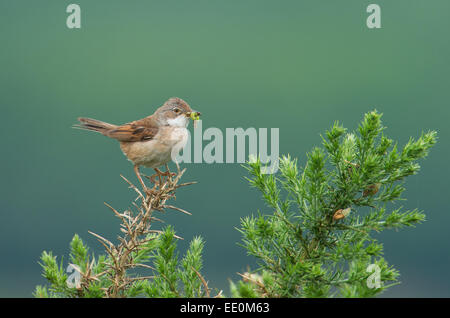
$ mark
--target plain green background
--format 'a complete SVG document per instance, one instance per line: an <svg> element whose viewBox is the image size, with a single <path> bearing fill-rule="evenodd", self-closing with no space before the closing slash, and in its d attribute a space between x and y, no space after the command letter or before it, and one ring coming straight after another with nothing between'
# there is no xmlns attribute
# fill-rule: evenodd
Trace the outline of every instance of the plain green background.
<svg viewBox="0 0 450 318"><path fill-rule="evenodd" d="M280 128L280 153L298 157L301 165L305 163L305 154L321 142L320 135L337 119L350 129L356 128L364 113L375 108L383 113L387 135L403 144L411 137L429 129L438 130L439 142L425 161L419 174L408 179L404 207L425 210L428 220L414 229L383 232L379 237L384 244L386 259L401 272L401 285L393 287L382 296L427 297L450 296L450 218L448 208L449 164L449 111L450 2L414 0L376 1L382 8L382 29L370 30L366 27L366 8L370 1L265 1L259 0L127 1L42 1L0 0L0 91L2 154L0 158L1 175L0 270L0 297L31 296L35 285L45 283L37 262L43 249L66 256L73 233L78 233L93 251L101 251L100 244L86 231L91 230L114 240L117 234L117 220L103 203L107 202L119 210L127 208L133 195L118 175L123 174L135 181L132 167L122 154L116 142L99 135L71 129L78 116L87 116L115 123L123 123L149 115L170 96L181 97L203 113L203 127ZM161 217L176 228L178 234L186 238L179 245L182 252L193 235L205 237L204 272L212 287L222 289L229 296L229 279L238 280L237 274L255 263L238 244L240 236L236 229L240 218L258 211L269 212L261 202L259 194L244 181L245 170L238 164L186 164L185 181L198 180L199 184L178 191L176 204L192 212L192 217L171 210ZM82 29L73 31L66 27L66 6L74 2L82 8Z"/></svg>

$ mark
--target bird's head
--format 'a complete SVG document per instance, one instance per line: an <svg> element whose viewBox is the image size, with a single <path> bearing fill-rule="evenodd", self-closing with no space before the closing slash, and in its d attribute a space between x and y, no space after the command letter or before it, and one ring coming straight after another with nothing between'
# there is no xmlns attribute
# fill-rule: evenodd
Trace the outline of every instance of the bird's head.
<svg viewBox="0 0 450 318"><path fill-rule="evenodd" d="M177 127L188 127L189 119L198 120L201 113L197 111L192 110L190 106L183 100L177 97L173 97L166 101L164 105L157 109L155 113L158 119L162 124Z"/></svg>

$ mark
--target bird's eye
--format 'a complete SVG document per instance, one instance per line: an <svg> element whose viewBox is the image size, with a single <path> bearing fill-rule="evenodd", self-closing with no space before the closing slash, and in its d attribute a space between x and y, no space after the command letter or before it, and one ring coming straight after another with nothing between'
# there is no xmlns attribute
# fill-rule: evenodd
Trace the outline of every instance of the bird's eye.
<svg viewBox="0 0 450 318"><path fill-rule="evenodd" d="M175 113L179 113L182 111L178 108L174 108L173 110Z"/></svg>

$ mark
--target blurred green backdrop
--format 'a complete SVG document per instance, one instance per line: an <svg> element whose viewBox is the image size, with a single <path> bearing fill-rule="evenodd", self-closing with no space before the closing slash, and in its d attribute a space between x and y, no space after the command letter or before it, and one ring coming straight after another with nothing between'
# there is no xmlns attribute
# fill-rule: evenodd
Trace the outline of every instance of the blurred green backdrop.
<svg viewBox="0 0 450 318"><path fill-rule="evenodd" d="M57 256L66 255L73 233L78 233L94 251L101 251L99 244L86 230L91 230L110 238L117 236L117 220L102 202L107 202L118 209L125 209L133 196L118 174L134 178L132 167L125 159L116 142L99 135L70 129L78 116L87 116L115 123L123 123L149 115L170 96L180 96L203 113L203 128L252 127L280 127L280 153L298 157L301 164L305 162L305 153L321 142L320 135L337 119L353 130L364 113L375 108L383 113L388 135L402 143L428 129L438 130L440 140L426 161L422 161L421 173L408 179L405 207L423 209L429 220L416 228L382 233L386 259L400 271L402 284L391 289L383 296L450 296L450 216L448 212L449 158L449 114L450 1L444 0L425 1L419 0L376 1L382 8L382 30L369 30L366 26L366 7L373 1L264 1L260 0L130 1L49 1L0 0L0 100L2 121L1 192L0 253L0 297L30 297L35 285L45 283L37 262L42 250L52 250ZM186 180L198 180L198 185L179 190L176 204L194 213L191 217L171 211L162 217L186 240L180 243L181 251L195 234L206 238L205 274L211 285L229 294L228 279L238 280L237 271L241 272L254 263L237 244L241 237L236 230L240 217L265 209L257 192L249 187L244 179L245 171L239 164L187 164ZM82 29L73 31L66 27L66 6L73 2L80 4L82 12Z"/></svg>

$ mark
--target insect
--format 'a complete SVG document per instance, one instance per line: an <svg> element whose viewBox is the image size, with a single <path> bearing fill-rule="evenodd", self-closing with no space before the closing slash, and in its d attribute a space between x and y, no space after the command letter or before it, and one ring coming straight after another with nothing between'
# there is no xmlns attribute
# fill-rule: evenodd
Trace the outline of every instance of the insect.
<svg viewBox="0 0 450 318"><path fill-rule="evenodd" d="M193 120L194 128L196 128L197 122L197 120L201 119L200 118L199 114L197 113L199 112L191 112L190 117Z"/></svg>

